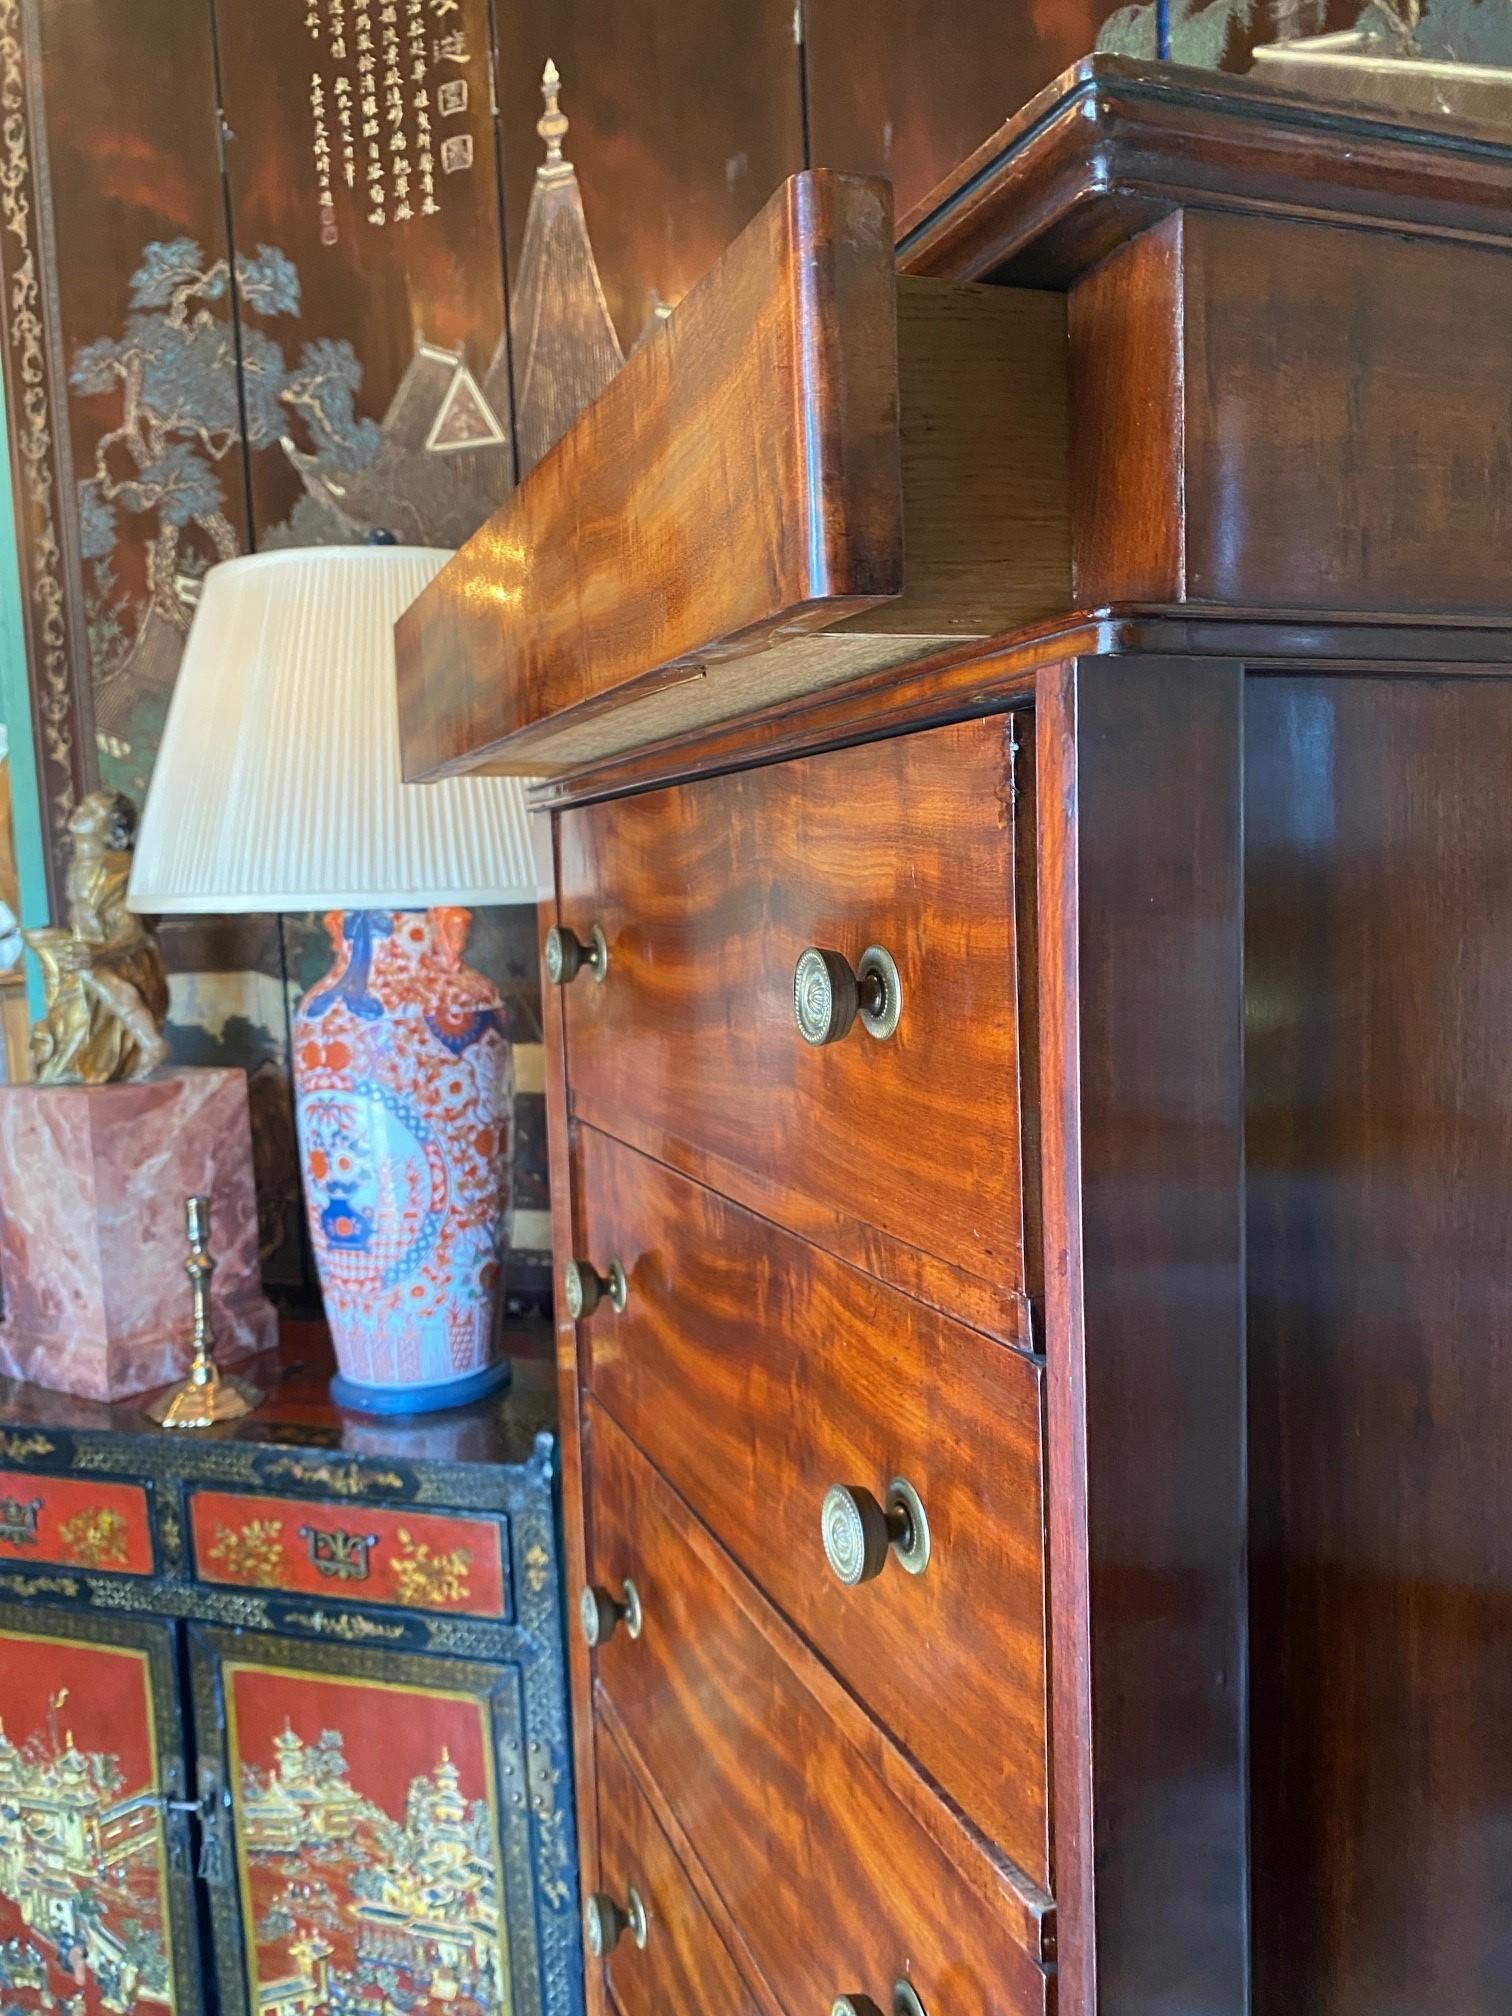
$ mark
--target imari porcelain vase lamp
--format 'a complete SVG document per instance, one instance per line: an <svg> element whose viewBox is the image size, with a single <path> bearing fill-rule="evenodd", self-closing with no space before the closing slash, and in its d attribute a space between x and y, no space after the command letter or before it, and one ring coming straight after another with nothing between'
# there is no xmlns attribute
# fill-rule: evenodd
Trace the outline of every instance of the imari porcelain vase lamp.
<svg viewBox="0 0 1512 2016"><path fill-rule="evenodd" d="M131 887L132 905L148 912L324 911L332 965L300 1001L292 1026L295 1092L308 1222L340 1371L334 1397L367 1412L415 1412L462 1403L505 1381L499 1329L510 1195L513 1095L511 1055L496 987L464 962L473 906L535 899L523 794L518 780L482 779L410 787L400 783L392 634L394 621L445 562L442 551L377 546L279 551L218 565L207 574L149 792Z"/></svg>
<svg viewBox="0 0 1512 2016"><path fill-rule="evenodd" d="M311 1235L342 1372L336 1397L378 1412L456 1404L498 1385L504 1370L495 1349L512 1133L513 1079L499 996L491 982L462 963L471 911L451 905L429 909L331 911L325 918L334 952L332 970L303 997L293 1024L294 1070L302 1166Z"/></svg>

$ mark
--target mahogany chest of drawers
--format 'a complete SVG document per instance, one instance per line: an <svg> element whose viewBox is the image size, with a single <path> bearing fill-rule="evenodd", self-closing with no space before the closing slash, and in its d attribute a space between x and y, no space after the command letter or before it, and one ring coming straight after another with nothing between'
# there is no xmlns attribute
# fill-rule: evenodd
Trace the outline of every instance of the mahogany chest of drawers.
<svg viewBox="0 0 1512 2016"><path fill-rule="evenodd" d="M400 714L410 775L508 769L537 776L569 1572L582 1597L572 1676L590 2009L628 2016L1049 2016L1491 2016L1512 2006L1511 1308L1504 1278L1512 1189L1512 836L1505 768L1512 737L1512 151L1210 78L1098 59L1028 109L896 230L882 185L813 172L788 186L400 624Z"/></svg>

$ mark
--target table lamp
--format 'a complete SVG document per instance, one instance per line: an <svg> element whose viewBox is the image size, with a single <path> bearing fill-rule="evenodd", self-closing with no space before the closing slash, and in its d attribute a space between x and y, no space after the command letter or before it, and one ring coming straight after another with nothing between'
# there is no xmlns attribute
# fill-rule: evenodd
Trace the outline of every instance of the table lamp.
<svg viewBox="0 0 1512 2016"><path fill-rule="evenodd" d="M376 545L274 551L219 564L205 576L144 808L128 901L152 915L325 910L333 966L301 1000L292 1027L294 1086L307 1215L338 1365L333 1397L364 1412L415 1413L469 1401L508 1379L500 1333L512 1153L513 1067L497 988L462 961L474 905L535 901L535 881L522 785L515 779L463 779L416 787L400 781L393 624L449 557L438 550Z"/></svg>

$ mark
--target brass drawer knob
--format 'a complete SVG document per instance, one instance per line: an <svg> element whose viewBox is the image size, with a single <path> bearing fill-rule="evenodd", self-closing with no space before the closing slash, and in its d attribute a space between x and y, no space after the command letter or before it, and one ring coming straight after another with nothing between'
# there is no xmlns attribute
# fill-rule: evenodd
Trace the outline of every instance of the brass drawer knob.
<svg viewBox="0 0 1512 2016"><path fill-rule="evenodd" d="M586 945L568 927L554 926L548 930L545 943L544 960L547 978L554 986L570 983L585 967L599 983L605 978L609 956L607 944L601 927L594 925Z"/></svg>
<svg viewBox="0 0 1512 2016"><path fill-rule="evenodd" d="M585 1942L593 1958L602 1959L610 1955L628 1930L636 1947L643 1950L647 1942L649 1923L643 1900L632 1884L628 1889L626 1905L622 1908L609 1893L595 1892L589 1896L584 1907Z"/></svg>
<svg viewBox="0 0 1512 2016"><path fill-rule="evenodd" d="M901 1013L901 981L895 961L882 947L868 946L854 972L841 952L810 945L799 956L794 970L793 993L794 1015L800 1034L810 1045L821 1046L842 1040L858 1018L869 1034L880 1039L894 1034Z"/></svg>
<svg viewBox="0 0 1512 2016"><path fill-rule="evenodd" d="M843 1586L857 1587L879 1576L891 1552L907 1572L918 1575L928 1566L931 1545L928 1521L918 1495L904 1479L892 1480L884 1507L869 1490L859 1486L833 1486L826 1492L821 1511L821 1537L830 1568Z"/></svg>
<svg viewBox="0 0 1512 2016"><path fill-rule="evenodd" d="M615 1259L610 1262L607 1274L601 1276L587 1261L571 1260L564 1264L562 1280L563 1299L570 1318L575 1322L591 1316L606 1298L616 1312L624 1311L628 1298L628 1281L620 1262Z"/></svg>
<svg viewBox="0 0 1512 2016"><path fill-rule="evenodd" d="M832 2005L831 2016L883 2016L883 2012L871 1998L860 1994L837 1997ZM922 2003L908 1982L901 1980L895 1984L892 2001L892 2016L925 2016Z"/></svg>
<svg viewBox="0 0 1512 2016"><path fill-rule="evenodd" d="M592 1649L609 1642L622 1620L631 1639L639 1639L643 1625L643 1611L637 1588L633 1581L626 1579L622 1586L622 1597L617 1600L607 1591L595 1585L584 1586L579 1599L579 1624L584 1641Z"/></svg>

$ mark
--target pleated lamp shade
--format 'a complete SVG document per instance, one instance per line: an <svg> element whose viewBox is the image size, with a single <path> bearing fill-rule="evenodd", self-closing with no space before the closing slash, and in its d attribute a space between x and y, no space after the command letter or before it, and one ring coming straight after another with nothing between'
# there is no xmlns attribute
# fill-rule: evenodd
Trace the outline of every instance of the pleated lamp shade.
<svg viewBox="0 0 1512 2016"><path fill-rule="evenodd" d="M519 779L460 779L415 786L401 782L393 632L395 621L450 557L438 549L355 546L281 550L225 562L207 573L178 676L140 827L128 897L131 907L148 914L409 909L535 901L535 878L523 789Z"/></svg>

